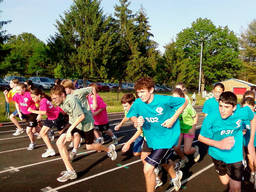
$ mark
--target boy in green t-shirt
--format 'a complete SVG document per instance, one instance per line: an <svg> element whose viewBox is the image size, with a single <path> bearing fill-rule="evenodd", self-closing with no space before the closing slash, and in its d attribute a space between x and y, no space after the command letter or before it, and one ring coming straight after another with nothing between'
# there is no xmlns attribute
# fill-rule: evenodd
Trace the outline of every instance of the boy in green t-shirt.
<svg viewBox="0 0 256 192"><path fill-rule="evenodd" d="M66 145L66 141L67 142L71 141L74 134L79 134L81 138L85 138L86 147L88 150L105 151L111 159L111 160L115 160L117 158L117 154L115 150L115 147L112 143L108 148L100 144L93 143L94 138L93 127L93 119L88 116L85 111L82 107L80 101L74 95L70 94L71 95L66 95L65 88L62 86L58 85L51 88L51 96L53 103L61 107L63 111L69 115L69 125L67 125L67 130L62 133L56 142L59 152L64 163L67 171L61 172L61 176L56 179L60 182L67 182L65 181L76 179L77 175L71 164Z"/></svg>
<svg viewBox="0 0 256 192"><path fill-rule="evenodd" d="M186 107L182 113L179 118L180 120L180 124L181 132L179 140L177 146L174 147L176 153L181 157L181 161L179 163L180 168L183 168L185 165L189 160L185 155L188 155L193 154L194 158L195 163L196 162L200 159L199 148L196 144L193 148L192 143L195 136L196 125L198 120L198 116L195 110L192 106L190 102ZM184 93L181 89L177 88L175 88L172 92L172 96L185 98L185 94ZM181 143L183 139L184 137L184 152L181 151Z"/></svg>

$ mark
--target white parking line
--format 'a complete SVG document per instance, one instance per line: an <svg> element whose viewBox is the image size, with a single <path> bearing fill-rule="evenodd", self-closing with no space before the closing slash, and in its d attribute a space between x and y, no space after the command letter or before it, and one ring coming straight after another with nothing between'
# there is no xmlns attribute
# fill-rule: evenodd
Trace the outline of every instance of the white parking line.
<svg viewBox="0 0 256 192"><path fill-rule="evenodd" d="M48 192L56 192L58 190L74 185L78 183L82 183L81 182L89 180L102 175L118 170L128 166L134 164L141 162L140 158L139 160L134 161L118 167L110 169L106 171L104 171L94 175L72 182L69 183L55 188L50 189Z"/></svg>

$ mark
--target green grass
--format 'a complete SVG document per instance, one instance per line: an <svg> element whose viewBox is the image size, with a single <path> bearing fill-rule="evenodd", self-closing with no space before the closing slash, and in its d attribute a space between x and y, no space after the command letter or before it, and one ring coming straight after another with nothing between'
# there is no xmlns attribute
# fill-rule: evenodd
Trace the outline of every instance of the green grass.
<svg viewBox="0 0 256 192"><path fill-rule="evenodd" d="M107 109L108 113L119 112L123 112L123 109L120 101L122 97L125 93L121 92L120 93L114 92L100 92L99 94L107 105ZM4 96L2 92L0 92L0 122L2 122L9 121L9 120L5 115L5 101ZM205 99L198 95L197 96L196 105L203 105ZM10 113L12 113L15 109L15 107L13 103L10 103ZM170 93L160 93L166 95L170 95ZM187 95L191 98L192 93Z"/></svg>

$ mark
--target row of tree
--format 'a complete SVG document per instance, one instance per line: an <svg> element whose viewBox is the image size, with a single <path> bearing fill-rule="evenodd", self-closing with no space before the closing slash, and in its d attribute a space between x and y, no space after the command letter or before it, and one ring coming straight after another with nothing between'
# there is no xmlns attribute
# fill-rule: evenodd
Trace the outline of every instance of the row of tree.
<svg viewBox="0 0 256 192"><path fill-rule="evenodd" d="M200 59L200 50L203 46L202 59L202 86L210 87L214 83L229 78L238 77L252 82L256 82L255 75L256 70L255 66L256 56L256 20L249 25L248 30L243 33L239 39L228 27L217 27L208 19L199 18L189 27L178 33L176 39L171 41L165 48L163 55L157 50L157 43L152 40L153 34L150 33L150 26L145 11L141 8L138 12L134 13L129 8L130 2L127 0L119 0L119 4L115 6L114 16L108 16L104 14L99 0L75 0L70 9L64 13L56 23L57 33L50 37L46 44L38 39L33 34L27 33L23 33L17 36L8 36L2 28L9 21L2 21L0 27L0 75L3 76L10 72L15 72L25 76L33 76L37 74L59 78L81 78L93 80L115 81L116 82L128 81L132 82L143 76L150 76L154 78L157 83L164 84L171 86L177 82L183 82L192 89L198 88L199 67Z"/></svg>

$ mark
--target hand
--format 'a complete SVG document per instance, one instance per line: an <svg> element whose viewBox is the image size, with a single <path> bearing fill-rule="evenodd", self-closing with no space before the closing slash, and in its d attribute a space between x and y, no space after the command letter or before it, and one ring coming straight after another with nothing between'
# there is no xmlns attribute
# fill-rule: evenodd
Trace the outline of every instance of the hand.
<svg viewBox="0 0 256 192"><path fill-rule="evenodd" d="M30 107L26 110L29 112L32 112L32 109Z"/></svg>
<svg viewBox="0 0 256 192"><path fill-rule="evenodd" d="M255 159L255 148L253 143L251 142L249 142L248 147L248 153L252 159Z"/></svg>
<svg viewBox="0 0 256 192"><path fill-rule="evenodd" d="M6 95L8 94L8 90L6 90L3 92L5 96Z"/></svg>
<svg viewBox="0 0 256 192"><path fill-rule="evenodd" d="M141 116L140 115L137 119L137 126L134 127L142 127L145 121L143 117Z"/></svg>
<svg viewBox="0 0 256 192"><path fill-rule="evenodd" d="M165 120L167 121L163 121L165 122L160 125L167 128L171 128L175 122L173 119L174 118L170 118L170 119Z"/></svg>
<svg viewBox="0 0 256 192"><path fill-rule="evenodd" d="M220 141L218 141L217 149L218 148L222 150L229 150L234 146L235 142L234 137L232 136L225 138Z"/></svg>
<svg viewBox="0 0 256 192"><path fill-rule="evenodd" d="M127 143L126 142L122 148L122 152L127 152L129 150L130 146L131 145Z"/></svg>
<svg viewBox="0 0 256 192"><path fill-rule="evenodd" d="M97 105L98 104L94 103L92 105L92 110L96 110L97 109Z"/></svg>
<svg viewBox="0 0 256 192"><path fill-rule="evenodd" d="M71 132L67 131L66 136L66 141L72 141L72 137Z"/></svg>
<svg viewBox="0 0 256 192"><path fill-rule="evenodd" d="M117 131L121 128L120 124L119 124L115 126L114 129L116 131Z"/></svg>
<svg viewBox="0 0 256 192"><path fill-rule="evenodd" d="M38 122L42 120L42 119L41 115L38 115L36 119Z"/></svg>

